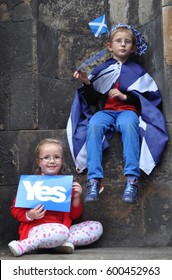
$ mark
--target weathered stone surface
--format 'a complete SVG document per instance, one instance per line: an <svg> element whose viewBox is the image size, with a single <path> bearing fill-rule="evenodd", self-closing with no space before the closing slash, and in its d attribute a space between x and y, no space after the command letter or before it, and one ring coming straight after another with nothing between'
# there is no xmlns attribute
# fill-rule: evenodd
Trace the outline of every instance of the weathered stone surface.
<svg viewBox="0 0 172 280"><path fill-rule="evenodd" d="M37 102L38 96L38 84L37 75L27 72L29 73L11 74L4 75L0 77L0 84L2 89L0 97L0 129L3 130L10 130L31 129L36 129L38 126L38 114L37 110L38 106Z"/></svg>
<svg viewBox="0 0 172 280"><path fill-rule="evenodd" d="M109 13L110 17L109 21L113 23L111 24L117 24L119 22L124 23L128 23L127 20L127 16L129 8L129 1L123 0L119 1L109 0Z"/></svg>
<svg viewBox="0 0 172 280"><path fill-rule="evenodd" d="M171 37L172 29L172 4L171 6L167 6L163 7L162 12L163 33L164 55L164 59L163 57L164 63L164 72L165 86L165 90L166 96L164 101L165 105L166 112L165 113L168 121L171 122L172 122L172 116L171 112L172 104L172 78L171 80L172 74L172 41Z"/></svg>
<svg viewBox="0 0 172 280"><path fill-rule="evenodd" d="M165 6L170 5L168 6L172 5L172 0L162 0L162 6Z"/></svg>
<svg viewBox="0 0 172 280"><path fill-rule="evenodd" d="M53 79L44 77L43 79L41 76L40 81L40 90L38 107L39 113L39 129L65 129L66 127L67 121L69 117L71 107L74 95L74 91L71 90L72 85L72 81L66 80Z"/></svg>
<svg viewBox="0 0 172 280"><path fill-rule="evenodd" d="M77 0L70 0L72 1L64 0L51 0L49 1L39 1L39 21L48 26L56 30L60 30L67 35L71 33L76 33L81 34L86 33L91 34L88 25L88 19L90 21L96 17L104 13L107 7L108 3L106 0L97 2L96 6L94 1L81 0L83 1Z"/></svg>
<svg viewBox="0 0 172 280"><path fill-rule="evenodd" d="M1 132L0 143L0 153L1 157L0 166L0 185L6 185L13 184L17 184L18 180L19 157L19 149L17 140L18 138L18 132L14 132L10 131L8 132ZM1 200L2 204L3 200Z"/></svg>
<svg viewBox="0 0 172 280"><path fill-rule="evenodd" d="M164 41L163 39L164 45L164 59L166 64L168 65L172 65L172 40L171 36L172 30L172 7L167 6L169 7L163 7L163 19L164 37Z"/></svg>
<svg viewBox="0 0 172 280"><path fill-rule="evenodd" d="M7 247L7 243L12 240L14 239L18 239L18 228L19 224L11 215L10 211L10 207L14 198L14 194L17 190L16 188L16 184L12 184L10 185L1 186L0 189L0 194L1 198L0 207L0 246L1 248L1 244L5 244Z"/></svg>
<svg viewBox="0 0 172 280"><path fill-rule="evenodd" d="M1 29L0 27L1 44L0 61L1 59L0 68L0 72L2 73L9 74L7 73L12 74L30 72L32 69L32 35L33 37L32 30L32 21L26 21L22 22L2 22L0 23Z"/></svg>

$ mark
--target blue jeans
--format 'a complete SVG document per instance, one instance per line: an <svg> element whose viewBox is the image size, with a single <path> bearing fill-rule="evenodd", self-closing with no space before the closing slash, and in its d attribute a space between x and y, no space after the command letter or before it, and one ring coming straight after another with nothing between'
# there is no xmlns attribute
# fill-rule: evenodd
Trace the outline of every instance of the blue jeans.
<svg viewBox="0 0 172 280"><path fill-rule="evenodd" d="M87 163L88 173L87 175L88 179L99 178L103 178L102 157L102 140L104 135L112 128L121 133L123 145L124 172L125 176L129 175L133 175L139 178L140 174L139 163L140 150L139 127L139 120L137 114L131 110L121 111L102 110L95 113L90 120L87 129L86 141L87 157Z"/></svg>

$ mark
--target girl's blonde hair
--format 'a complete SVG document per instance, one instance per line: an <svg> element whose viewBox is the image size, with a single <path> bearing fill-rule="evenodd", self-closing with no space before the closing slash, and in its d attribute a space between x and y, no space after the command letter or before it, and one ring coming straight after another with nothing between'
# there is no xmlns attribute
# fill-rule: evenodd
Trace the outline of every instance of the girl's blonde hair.
<svg viewBox="0 0 172 280"><path fill-rule="evenodd" d="M133 46L134 45L136 45L136 39L134 34L131 30L126 27L119 27L113 31L112 32L110 35L109 40L109 41L111 44L116 33L121 32L127 32L131 35L132 39Z"/></svg>
<svg viewBox="0 0 172 280"><path fill-rule="evenodd" d="M63 156L63 147L62 143L59 139L47 138L39 142L35 149L35 164L37 167L34 172L36 175L40 175L41 174L41 170L39 166L38 167L38 163L40 156L40 152L43 146L47 144L56 144L60 146L62 150L62 158ZM64 164L63 164L61 172L65 171L64 170Z"/></svg>

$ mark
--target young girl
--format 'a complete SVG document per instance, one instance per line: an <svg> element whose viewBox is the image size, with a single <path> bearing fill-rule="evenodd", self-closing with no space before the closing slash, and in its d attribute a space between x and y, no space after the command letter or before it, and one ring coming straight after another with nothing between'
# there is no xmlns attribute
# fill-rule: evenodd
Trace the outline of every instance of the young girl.
<svg viewBox="0 0 172 280"><path fill-rule="evenodd" d="M12 215L20 222L19 231L20 238L18 241L14 240L8 244L9 248L15 257L39 248L57 248L57 251L70 254L74 252L74 246L81 246L90 244L99 239L103 232L103 229L101 223L94 221L86 221L79 224L72 225L72 222L81 216L82 212L82 205L81 198L82 188L78 182L74 182L72 188L72 197L70 213L45 210L42 204L37 205L34 209L21 208L15 207L15 199L11 208ZM61 175L64 161L62 144L59 140L53 139L45 139L38 144L35 151L36 157L36 163L39 167L36 171L36 175Z"/></svg>

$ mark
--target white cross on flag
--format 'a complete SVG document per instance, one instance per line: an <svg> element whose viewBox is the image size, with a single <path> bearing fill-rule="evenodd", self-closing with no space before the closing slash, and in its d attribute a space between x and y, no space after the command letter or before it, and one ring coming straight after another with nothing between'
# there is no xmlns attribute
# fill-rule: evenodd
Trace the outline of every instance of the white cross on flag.
<svg viewBox="0 0 172 280"><path fill-rule="evenodd" d="M105 15L103 15L88 23L92 31L93 32L95 37L97 37L102 34L106 32L108 29L105 17Z"/></svg>

